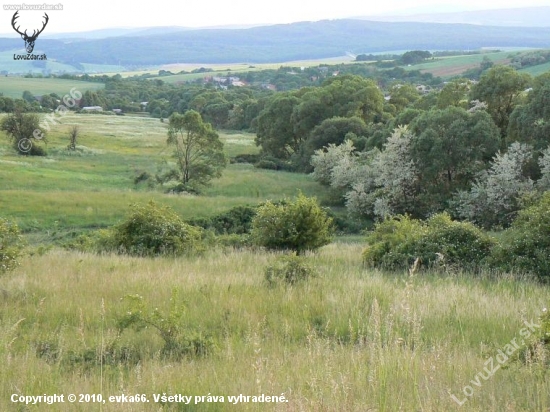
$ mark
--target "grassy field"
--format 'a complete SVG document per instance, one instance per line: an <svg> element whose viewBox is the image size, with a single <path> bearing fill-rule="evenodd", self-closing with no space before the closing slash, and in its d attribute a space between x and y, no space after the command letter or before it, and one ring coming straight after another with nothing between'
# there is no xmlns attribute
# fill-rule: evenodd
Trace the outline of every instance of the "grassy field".
<svg viewBox="0 0 550 412"><path fill-rule="evenodd" d="M48 133L48 157L32 158L15 154L4 136L0 136L0 215L18 221L30 243L20 267L0 279L0 411L308 411L317 412L412 411L547 412L550 405L550 380L538 357L524 364L511 355L499 365L500 351L515 338L520 345L525 321L535 321L550 299L549 287L510 275L481 274L476 277L452 271L433 273L385 273L365 268L360 255L365 247L363 236L342 237L307 257L317 276L297 285L267 287L263 271L278 255L257 249L212 248L198 255L175 258L138 258L115 255L96 255L45 247L60 232L110 226L122 219L131 203L153 200L172 207L184 218L207 217L234 207L303 193L323 197L324 189L306 175L255 169L251 165L231 164L202 196L172 195L132 183L136 174L146 170L154 172L158 163L172 160L166 144L166 123L143 117L92 115L66 115ZM220 133L228 156L258 152L252 133ZM143 329L123 327L132 309L129 298L142 301L140 315L152 321ZM28 405L11 401L41 395L64 394L64 403ZM79 125L81 132L76 155L65 150L71 125ZM229 396L249 396L277 396L278 403L230 402ZM166 351L174 329L165 325L177 325L184 340L177 341L180 357ZM190 405L155 398L163 394L192 396ZM109 396L139 396L140 403L110 402ZM68 394L88 394L90 402L69 403ZM486 372L490 358L494 360L491 377Z"/></svg>
<svg viewBox="0 0 550 412"><path fill-rule="evenodd" d="M202 256L173 259L149 259L81 254L55 250L28 258L16 272L0 280L0 357L3 365L0 377L0 409L4 411L27 410L22 404L9 402L12 395L67 394L101 394L106 403L36 405L28 410L50 411L152 411L165 410L214 411L527 411L547 411L550 404L550 385L545 368L508 359L487 381L479 377L489 363L508 342L519 337L525 321L535 320L550 298L550 291L545 287L512 278L474 278L457 274L391 275L364 269L361 263L362 243L331 244L309 258L318 276L294 287L267 287L263 279L263 269L276 255L257 251L210 250ZM172 304L180 303L183 329L191 336L201 336L212 344L208 356L189 354L179 359L163 356L163 340L154 327L120 332L117 325L129 308L125 295L141 295L145 313L155 310L167 317ZM287 402L229 404L229 395L284 395ZM153 394L205 396L204 403L187 405L155 402ZM109 396L144 394L149 403L109 403ZM206 402L207 396L224 396L224 402ZM451 396L465 404L460 407Z"/></svg>
<svg viewBox="0 0 550 412"><path fill-rule="evenodd" d="M479 65L485 57L497 64L504 64L510 61L509 56L514 53L510 51L502 51L500 52L489 52L480 54L457 56L444 57L435 59L424 63L413 65L405 68L409 70L422 70L420 71L431 73L435 76L439 76L444 78L456 76L471 68L478 67Z"/></svg>
<svg viewBox="0 0 550 412"><path fill-rule="evenodd" d="M5 96L13 98L21 98L24 91L28 90L34 95L40 95L52 93L56 93L62 97L70 92L73 87L82 93L88 90L96 90L105 87L102 83L89 82L52 78L30 78L7 76L0 76L0 91Z"/></svg>
<svg viewBox="0 0 550 412"><path fill-rule="evenodd" d="M244 164L229 165L220 179L215 180L204 196L165 195L161 190L151 190L144 186L136 187L132 181L140 172L156 173L158 164L172 161L171 150L166 146L167 126L158 119L126 116L78 115L59 116L59 124L52 126L47 143L48 157L30 157L18 155L11 149L5 136L0 135L0 208L3 216L15 219L23 230L44 232L56 228L66 230L78 230L86 228L104 227L114 224L126 214L131 203L155 200L171 206L186 218L204 217L219 213L237 205L254 204L270 199L296 195L299 190L308 195L322 192L321 186L305 175L256 169L252 165ZM220 133L228 156L244 153L255 153L259 150L254 143L254 135L243 133ZM73 125L79 125L81 132L77 154L71 154L65 149L68 143L69 128Z"/></svg>
<svg viewBox="0 0 550 412"><path fill-rule="evenodd" d="M529 67L519 70L521 72L527 73L534 77L541 75L550 71L550 62L548 63L542 64L534 66Z"/></svg>

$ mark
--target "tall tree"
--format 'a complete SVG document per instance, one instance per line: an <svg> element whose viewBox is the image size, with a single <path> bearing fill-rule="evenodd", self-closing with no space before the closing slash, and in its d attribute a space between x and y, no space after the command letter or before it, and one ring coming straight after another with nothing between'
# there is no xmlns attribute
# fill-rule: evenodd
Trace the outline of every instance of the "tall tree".
<svg viewBox="0 0 550 412"><path fill-rule="evenodd" d="M191 189L195 191L201 186L208 184L212 178L220 177L222 169L226 166L226 159L223 150L223 145L218 135L209 123L205 123L199 113L193 110L189 110L184 114L173 113L170 117L167 143L174 147L174 156L177 162L178 171L182 191Z"/></svg>
<svg viewBox="0 0 550 412"><path fill-rule="evenodd" d="M472 89L471 96L471 100L480 100L488 105L487 109L497 126L499 127L502 140L501 148L506 149L505 139L510 116L515 107L520 101L520 97L530 84L531 78L528 74L517 72L514 68L507 66L495 66L482 75L479 82Z"/></svg>
<svg viewBox="0 0 550 412"><path fill-rule="evenodd" d="M478 172L486 168L488 163L498 150L500 141L498 129L486 111L470 113L463 109L451 106L443 110L432 110L423 114L415 119L411 125L411 131L415 134L411 146L411 151L421 178L421 190L426 196L426 203L432 205L431 211L440 210L453 192L460 189L464 189Z"/></svg>

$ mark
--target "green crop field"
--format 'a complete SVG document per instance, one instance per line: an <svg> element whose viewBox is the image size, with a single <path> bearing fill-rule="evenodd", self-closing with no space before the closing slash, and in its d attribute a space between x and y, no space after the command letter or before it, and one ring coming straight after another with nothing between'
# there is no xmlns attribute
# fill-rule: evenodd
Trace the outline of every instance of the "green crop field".
<svg viewBox="0 0 550 412"><path fill-rule="evenodd" d="M13 98L21 98L24 91L28 90L34 95L40 95L52 93L56 93L62 97L70 92L74 88L82 93L88 90L93 90L100 89L105 86L101 83L89 82L52 78L30 78L11 76L0 76L0 92L4 95Z"/></svg>

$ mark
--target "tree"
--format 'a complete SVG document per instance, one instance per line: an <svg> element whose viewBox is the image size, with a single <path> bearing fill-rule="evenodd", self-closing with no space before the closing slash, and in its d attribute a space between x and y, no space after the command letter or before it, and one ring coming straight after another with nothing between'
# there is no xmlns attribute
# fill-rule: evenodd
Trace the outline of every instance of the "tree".
<svg viewBox="0 0 550 412"><path fill-rule="evenodd" d="M69 137L69 145L67 146L68 150L76 150L77 139L80 131L78 126L77 125L73 125L70 130Z"/></svg>
<svg viewBox="0 0 550 412"><path fill-rule="evenodd" d="M498 153L495 157L489 170L481 175L473 185L470 191L459 191L456 196L456 208L458 215L462 218L467 219L486 228L490 228L496 225L506 226L511 223L520 207L520 198L534 190L534 182L526 176L525 169L532 156L532 147L515 141L504 154Z"/></svg>
<svg viewBox="0 0 550 412"><path fill-rule="evenodd" d="M302 146L299 159L294 159L294 163L297 169L308 172L312 172L310 164L311 157L316 150L326 147L330 144L341 145L345 139L355 140L359 137L366 135L368 131L367 125L360 117L353 117L337 117L329 118L324 120L312 130L309 136Z"/></svg>
<svg viewBox="0 0 550 412"><path fill-rule="evenodd" d="M503 142L501 147L503 150L506 146L504 139L506 135L510 116L515 107L520 101L520 97L529 85L531 81L531 77L525 73L520 73L511 67L507 66L495 66L482 75L478 83L472 89L471 100L478 100L487 103L489 112L495 123L499 128Z"/></svg>
<svg viewBox="0 0 550 412"><path fill-rule="evenodd" d="M469 103L468 95L470 92L472 81L462 78L451 81L444 86L437 98L437 108L442 109L452 106L461 107L465 109L468 107L468 101Z"/></svg>
<svg viewBox="0 0 550 412"><path fill-rule="evenodd" d="M367 162L358 169L348 166L341 163L334 168L332 175L333 183L340 180L350 174L357 179L350 185L352 189L346 194L346 204L350 212L356 215L383 218L399 213L417 213L417 209L421 209L417 200L418 192L418 171L412 158L411 147L414 136L409 131L407 127L400 127L395 129L387 141L382 151L375 149L369 153Z"/></svg>
<svg viewBox="0 0 550 412"><path fill-rule="evenodd" d="M297 97L290 93L283 93L275 96L258 115L256 122L256 127L257 133L256 140L256 144L262 147L262 153L282 159L288 159L294 153L298 151L301 141L295 134L291 118L295 107L301 102Z"/></svg>
<svg viewBox="0 0 550 412"><path fill-rule="evenodd" d="M547 147L549 143L548 136L550 136L550 77L543 81L537 77L534 89L528 94L527 101L524 105L517 106L511 114L508 129L508 141L512 142L517 141L533 145L534 149L538 151Z"/></svg>
<svg viewBox="0 0 550 412"><path fill-rule="evenodd" d="M6 132L11 141L15 150L22 154L36 155L38 156L45 155L45 151L41 146L37 145L38 140L45 140L45 132L40 126L40 119L38 115L33 113L23 113L20 111L15 111L2 119L0 125L0 129Z"/></svg>
<svg viewBox="0 0 550 412"><path fill-rule="evenodd" d="M199 113L193 110L189 110L184 114L173 113L170 117L167 144L175 147L174 154L177 164L177 170L181 184L180 190L197 190L201 186L207 185L212 178L221 177L221 170L225 167L227 162L223 150L223 144L210 124L203 121Z"/></svg>
<svg viewBox="0 0 550 412"><path fill-rule="evenodd" d="M308 198L301 193L295 201L284 201L276 205L269 201L259 207L253 222L252 237L257 245L276 250L293 250L299 255L308 250L315 250L331 241L333 229L332 220L320 206L315 198Z"/></svg>
<svg viewBox="0 0 550 412"><path fill-rule="evenodd" d="M410 126L411 130L415 135L411 145L411 152L420 176L420 190L423 194L427 205L431 205L425 213L431 213L445 208L445 204L456 190L466 189L469 183L477 174L481 170L485 169L487 164L497 152L500 142L498 129L488 114L484 111L469 113L463 109L451 106L443 110L431 110L416 118Z"/></svg>
<svg viewBox="0 0 550 412"><path fill-rule="evenodd" d="M390 100L389 98L389 103L394 111L394 113L399 113L420 98L420 95L417 89L411 84L406 83L402 84L398 83L391 86L389 90Z"/></svg>

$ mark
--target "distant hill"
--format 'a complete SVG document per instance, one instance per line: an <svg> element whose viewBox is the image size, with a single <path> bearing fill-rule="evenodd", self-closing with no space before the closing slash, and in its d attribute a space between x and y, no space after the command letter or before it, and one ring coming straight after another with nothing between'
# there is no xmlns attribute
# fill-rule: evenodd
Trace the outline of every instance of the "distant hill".
<svg viewBox="0 0 550 412"><path fill-rule="evenodd" d="M496 26L515 27L550 27L550 7L543 6L541 7L511 8L507 9L485 10L442 13L429 13L402 15L361 16L356 18L364 20L390 22L420 22L439 23L456 24L454 23Z"/></svg>
<svg viewBox="0 0 550 412"><path fill-rule="evenodd" d="M159 34L147 34L141 31L141 36L129 34L122 36L99 39L38 39L34 53L46 53L49 59L79 67L84 63L130 66L148 66L175 63L224 63L245 62L249 63L278 62L306 59L318 59L341 56L348 52L355 54L421 49L426 50L469 50L485 47L517 47L550 48L550 27L505 27L452 24L402 22L378 22L350 19L341 19L256 27L245 29L217 29L185 30ZM0 51L22 49L23 43L19 38L0 39Z"/></svg>

